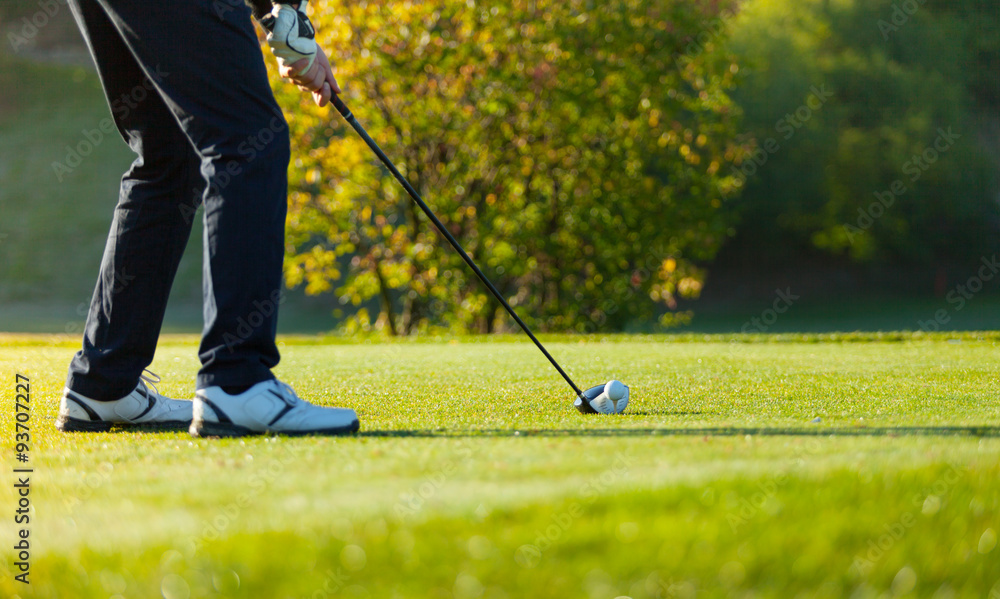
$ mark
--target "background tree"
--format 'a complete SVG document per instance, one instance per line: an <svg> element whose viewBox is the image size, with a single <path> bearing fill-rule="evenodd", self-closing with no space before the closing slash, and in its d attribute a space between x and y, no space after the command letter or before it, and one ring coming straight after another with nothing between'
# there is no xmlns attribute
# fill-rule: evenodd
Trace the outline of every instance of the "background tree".
<svg viewBox="0 0 1000 599"><path fill-rule="evenodd" d="M742 256L759 264L794 263L811 254L832 254L860 264L906 266L933 271L948 264L963 264L1000 249L1000 205L996 178L1000 103L1000 16L996 3L977 0L842 0L750 0L733 26L732 50L751 71L734 97L744 110L747 133L759 141L774 137L781 146L748 180L738 208L742 218L727 255ZM806 104L814 86L825 86L834 96L806 120L789 129L787 116ZM942 131L952 131L958 138L930 152ZM885 195L898 180L906 187L902 194Z"/></svg>
<svg viewBox="0 0 1000 599"><path fill-rule="evenodd" d="M695 265L710 260L731 229L723 204L738 191L730 167L745 149L733 141L739 114L727 95L739 70L719 49L720 35L707 27L729 4L712 1L517 1L490 6L455 0L422 3L323 1L314 3L314 21L353 111L519 312L541 330L619 329L636 322L676 322L676 297L698 295L705 272ZM313 107L275 79L276 92L299 104L291 121L293 142L286 276L289 286L304 285L309 294L334 293L356 326L384 328L394 334L408 334L433 325L488 332L509 327L504 314L410 203L409 199L332 111Z"/></svg>

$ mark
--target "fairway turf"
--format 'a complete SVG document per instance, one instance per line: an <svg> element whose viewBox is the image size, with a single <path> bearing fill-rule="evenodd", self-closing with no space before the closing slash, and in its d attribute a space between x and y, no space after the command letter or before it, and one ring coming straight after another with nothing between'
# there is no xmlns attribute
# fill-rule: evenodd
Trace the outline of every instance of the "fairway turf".
<svg viewBox="0 0 1000 599"><path fill-rule="evenodd" d="M5 551L0 597L484 597L784 597L1000 597L1000 399L997 392L997 333L942 335L548 338L549 350L584 388L616 377L630 386L632 401L625 415L581 417L571 406L572 393L533 346L517 338L379 342L285 337L278 374L311 402L355 408L363 428L359 437L195 439L181 433L59 434L53 427L65 369L78 341L52 336L5 336L0 351L4 464L13 464L14 372L31 378L31 586L12 581L13 552ZM191 397L197 365L195 337L165 337L151 368L163 377L161 393ZM0 493L3 546L16 542L14 476L8 467Z"/></svg>

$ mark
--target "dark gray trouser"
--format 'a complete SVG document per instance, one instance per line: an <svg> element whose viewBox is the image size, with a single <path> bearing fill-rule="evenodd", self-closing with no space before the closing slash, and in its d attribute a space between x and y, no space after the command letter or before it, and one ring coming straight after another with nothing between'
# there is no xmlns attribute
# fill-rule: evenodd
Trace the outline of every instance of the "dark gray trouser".
<svg viewBox="0 0 1000 599"><path fill-rule="evenodd" d="M87 318L82 348L72 360L66 386L93 399L112 400L130 393L153 358L170 289L190 232L195 209L204 202L204 328L199 354L202 365L197 378L198 387L251 384L273 378L270 369L280 361L275 339L283 257L289 149L288 127L273 97L248 7L240 0L68 0L93 56L117 127L137 156L123 180L98 280Z"/></svg>

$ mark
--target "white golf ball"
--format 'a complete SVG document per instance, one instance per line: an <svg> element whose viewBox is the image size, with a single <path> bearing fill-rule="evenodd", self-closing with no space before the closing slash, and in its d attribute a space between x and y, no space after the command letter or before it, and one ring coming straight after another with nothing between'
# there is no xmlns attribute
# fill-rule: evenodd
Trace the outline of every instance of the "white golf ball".
<svg viewBox="0 0 1000 599"><path fill-rule="evenodd" d="M621 382L616 380L612 380L605 384L604 391L608 398L616 402L624 396L626 392L626 386Z"/></svg>

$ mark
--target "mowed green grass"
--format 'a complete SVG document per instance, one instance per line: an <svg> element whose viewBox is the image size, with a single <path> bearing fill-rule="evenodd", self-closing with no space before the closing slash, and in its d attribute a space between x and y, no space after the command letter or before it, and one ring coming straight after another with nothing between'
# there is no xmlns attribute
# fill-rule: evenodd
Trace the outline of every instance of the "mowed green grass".
<svg viewBox="0 0 1000 599"><path fill-rule="evenodd" d="M4 464L13 464L14 377L18 372L31 378L31 587L0 577L0 597L511 597L975 597L1000 598L1000 398L997 387L998 333L943 336L901 335L801 337L669 337L551 338L549 348L583 386L619 377L631 386L632 402L626 415L584 418L572 410L566 386L532 346L515 339L458 339L392 343L285 337L279 374L315 403L354 407L362 417L362 434L347 438L193 439L182 433L59 434L52 428L65 369L76 342L57 337L5 336L0 350ZM165 337L152 368L165 378L159 390L175 396L191 396L196 368L196 338ZM5 569L13 569L14 474L8 469L0 488Z"/></svg>

